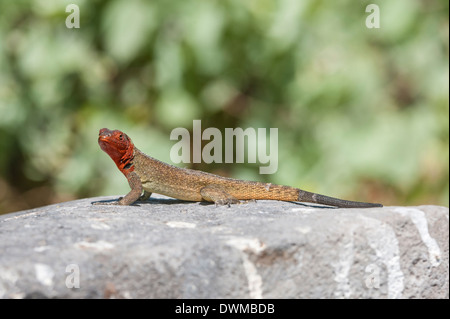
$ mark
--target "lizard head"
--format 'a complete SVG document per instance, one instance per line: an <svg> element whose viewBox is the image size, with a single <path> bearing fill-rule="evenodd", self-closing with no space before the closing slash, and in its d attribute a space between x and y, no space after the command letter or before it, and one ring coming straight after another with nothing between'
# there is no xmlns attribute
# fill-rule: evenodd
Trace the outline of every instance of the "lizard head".
<svg viewBox="0 0 450 319"><path fill-rule="evenodd" d="M134 145L130 138L124 133L118 130L110 130L106 128L102 128L99 132L98 142L102 150L108 154L116 164L120 171L126 175L134 170L134 167L132 163L132 160L134 156Z"/></svg>

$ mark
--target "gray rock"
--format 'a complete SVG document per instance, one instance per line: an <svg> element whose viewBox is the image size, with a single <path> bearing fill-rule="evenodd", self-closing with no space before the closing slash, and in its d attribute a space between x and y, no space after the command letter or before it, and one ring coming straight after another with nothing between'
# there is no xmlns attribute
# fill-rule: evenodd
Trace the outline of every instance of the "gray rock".
<svg viewBox="0 0 450 319"><path fill-rule="evenodd" d="M229 207L217 207L208 204L183 202L159 196L139 205L128 207L91 205L92 201L114 198L94 198L68 202L0 216L0 298L265 298L449 298L449 208L434 206L404 207L390 207L367 209L333 209L286 202L262 201Z"/></svg>

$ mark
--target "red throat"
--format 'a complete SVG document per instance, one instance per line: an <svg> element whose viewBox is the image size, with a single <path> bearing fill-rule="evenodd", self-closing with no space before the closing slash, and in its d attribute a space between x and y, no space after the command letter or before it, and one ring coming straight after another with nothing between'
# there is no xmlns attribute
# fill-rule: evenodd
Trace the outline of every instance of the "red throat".
<svg viewBox="0 0 450 319"><path fill-rule="evenodd" d="M134 166L132 163L134 156L134 145L129 137L121 131L117 130L112 131L108 129L104 128L100 130L99 135L98 142L102 150L106 152L111 158L115 163L121 172L126 176L131 172L134 171Z"/></svg>

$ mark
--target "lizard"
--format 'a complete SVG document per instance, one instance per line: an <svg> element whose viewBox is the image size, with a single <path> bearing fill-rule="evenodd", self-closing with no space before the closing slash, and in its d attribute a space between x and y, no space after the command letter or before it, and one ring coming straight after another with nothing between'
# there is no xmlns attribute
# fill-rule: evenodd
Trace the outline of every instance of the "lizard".
<svg viewBox="0 0 450 319"><path fill-rule="evenodd" d="M110 205L130 205L138 201L147 201L153 193L157 193L181 200L199 202L204 201L213 203L217 206L222 205L238 204L246 200L275 200L295 202L307 202L343 208L359 208L382 207L382 204L351 201L331 197L314 193L288 186L229 178L193 169L181 168L165 163L145 154L137 148L126 134L119 130L110 130L102 127L99 132L98 142L101 149L108 154L115 163L120 171L125 175L131 189L128 194L112 202L94 202L95 205L105 204Z"/></svg>

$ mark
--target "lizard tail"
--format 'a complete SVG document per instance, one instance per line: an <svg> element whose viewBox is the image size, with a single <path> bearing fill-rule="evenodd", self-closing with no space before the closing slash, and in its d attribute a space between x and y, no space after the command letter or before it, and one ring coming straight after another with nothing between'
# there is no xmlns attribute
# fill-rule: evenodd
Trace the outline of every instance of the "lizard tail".
<svg viewBox="0 0 450 319"><path fill-rule="evenodd" d="M308 202L326 205L338 207L343 208L364 208L379 207L383 207L383 204L352 201L344 200L318 194L305 191L299 189L298 198L297 200L303 202Z"/></svg>
<svg viewBox="0 0 450 319"><path fill-rule="evenodd" d="M315 203L319 204L344 208L359 208L382 207L383 205L379 204L344 200L327 196L309 192L293 187L268 183L252 182L237 180L234 184L232 188L226 189L227 193L236 198L242 200L254 199L257 200L269 200L292 201Z"/></svg>

